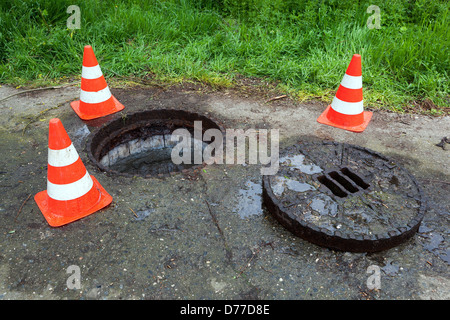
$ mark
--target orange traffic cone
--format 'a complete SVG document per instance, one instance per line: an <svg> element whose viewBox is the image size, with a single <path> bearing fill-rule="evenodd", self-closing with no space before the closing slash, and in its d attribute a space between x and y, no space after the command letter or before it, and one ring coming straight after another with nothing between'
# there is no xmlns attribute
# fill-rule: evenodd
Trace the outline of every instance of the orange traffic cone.
<svg viewBox="0 0 450 320"><path fill-rule="evenodd" d="M86 169L63 126L59 119L55 118L50 120L49 127L48 157L47 178L47 189L36 194L34 198L39 208L50 226L56 227L64 225L89 215L107 206L112 202L112 198L104 189L93 176L90 176Z"/></svg>
<svg viewBox="0 0 450 320"><path fill-rule="evenodd" d="M84 48L81 82L80 100L74 101L69 104L81 119L85 120L89 120L105 116L122 110L124 107L111 93L100 68L91 46L87 44Z"/></svg>
<svg viewBox="0 0 450 320"><path fill-rule="evenodd" d="M360 132L364 131L372 117L372 112L366 111L363 110L362 69L361 71L361 56L358 54L354 54L341 83L332 102L320 116L317 120L320 123L351 131L356 132Z"/></svg>

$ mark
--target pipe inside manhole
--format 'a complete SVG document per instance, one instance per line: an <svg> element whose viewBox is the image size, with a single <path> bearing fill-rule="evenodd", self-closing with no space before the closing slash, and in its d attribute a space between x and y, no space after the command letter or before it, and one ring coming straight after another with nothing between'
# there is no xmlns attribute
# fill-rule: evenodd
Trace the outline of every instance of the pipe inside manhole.
<svg viewBox="0 0 450 320"><path fill-rule="evenodd" d="M90 158L101 170L116 174L127 176L160 177L186 170L193 169L202 165L194 158L195 152L203 154L204 147L215 141L207 142L195 138L194 127L197 129L201 128L201 134L210 129L216 129L223 133L222 127L210 118L202 115L181 110L158 109L136 112L114 120L93 132L88 139L88 154ZM180 140L173 135L176 129L184 129L184 132L189 133L190 145L189 155L190 161L185 161L177 164L172 157L173 148L180 150L179 157L183 157L183 151L187 148L178 148Z"/></svg>

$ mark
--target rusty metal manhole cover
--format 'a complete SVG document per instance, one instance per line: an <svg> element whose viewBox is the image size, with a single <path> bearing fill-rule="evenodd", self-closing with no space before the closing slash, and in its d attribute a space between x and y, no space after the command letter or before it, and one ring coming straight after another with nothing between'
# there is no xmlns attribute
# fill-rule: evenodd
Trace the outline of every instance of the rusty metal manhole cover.
<svg viewBox="0 0 450 320"><path fill-rule="evenodd" d="M209 129L223 130L221 126L211 119L199 114L180 110L160 109L156 110L148 110L127 114L108 123L90 134L87 145L88 154L91 160L103 171L124 176L162 177L182 171L191 170L202 166L204 162L198 163L192 160L188 163L175 164L171 156L172 150L177 143L171 139L172 133L177 129L185 129L194 137L195 122L200 124L202 133ZM202 151L207 144L203 141L192 138L192 149L200 144L197 150ZM193 157L194 149L191 154Z"/></svg>
<svg viewBox="0 0 450 320"><path fill-rule="evenodd" d="M372 252L384 250L399 245L414 235L418 229L425 212L425 203L420 187L412 175L397 162L380 154L362 147L334 142L315 142L307 141L290 147L280 152L280 168L276 175L263 176L263 196L265 205L274 217L287 229L298 236L315 244L333 249L356 252Z"/></svg>

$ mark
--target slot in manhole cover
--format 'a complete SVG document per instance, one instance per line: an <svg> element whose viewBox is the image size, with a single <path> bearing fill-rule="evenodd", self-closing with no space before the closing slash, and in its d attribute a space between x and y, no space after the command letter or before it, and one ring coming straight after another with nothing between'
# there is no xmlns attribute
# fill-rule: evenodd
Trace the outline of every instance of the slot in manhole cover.
<svg viewBox="0 0 450 320"><path fill-rule="evenodd" d="M87 147L89 157L101 170L125 176L162 177L167 175L200 167L203 163L199 163L194 158L195 152L202 152L208 143L195 139L194 128L200 128L202 134L209 129L216 129L223 132L222 127L212 120L202 115L181 110L171 110L162 109L136 112L114 120L106 124L89 135ZM191 161L184 162L177 164L173 161L172 150L178 143L177 139L172 139L172 133L178 129L186 129L191 141L189 150ZM184 155L184 148L176 148L181 150L180 157ZM199 127L195 127L195 122L199 123Z"/></svg>
<svg viewBox="0 0 450 320"><path fill-rule="evenodd" d="M425 210L425 205L421 189L412 175L395 161L375 152L362 147L332 142L315 142L307 141L290 147L280 152L280 168L276 175L267 175L263 177L263 196L265 205L274 217L287 229L298 236L313 243L333 249L356 252L372 252L384 250L399 245L414 235L422 221Z"/></svg>

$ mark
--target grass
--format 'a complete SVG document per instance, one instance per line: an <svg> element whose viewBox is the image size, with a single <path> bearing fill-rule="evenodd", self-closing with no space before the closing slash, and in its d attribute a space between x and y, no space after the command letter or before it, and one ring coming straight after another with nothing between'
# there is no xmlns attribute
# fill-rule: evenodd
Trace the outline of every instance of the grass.
<svg viewBox="0 0 450 320"><path fill-rule="evenodd" d="M409 111L440 115L449 112L448 74L449 70L449 4L446 0L432 1L379 0L381 29L369 29L365 23L371 14L365 11L373 1L333 0L310 1L300 0L175 0L149 1L127 0L103 1L76 1L81 10L81 29L71 30L67 28L67 7L73 4L73 0L3 0L0 4L0 82L5 84L24 85L42 85L58 83L80 75L84 45L91 44L106 77L155 79L172 81L187 80L199 81L218 87L232 86L240 76L263 78L278 84L279 89L299 99L321 97L328 101L332 98L354 53L362 54L365 106L401 112Z"/></svg>

